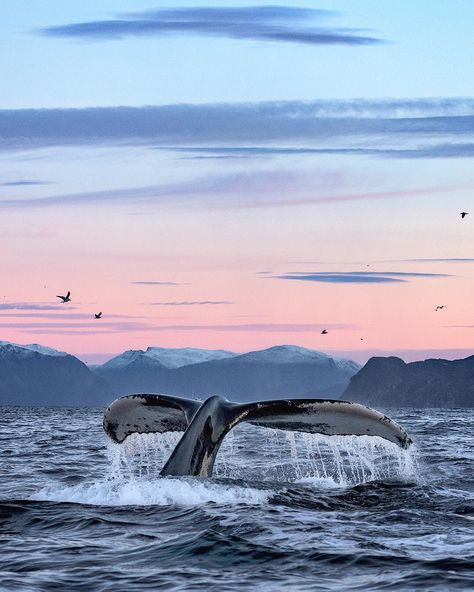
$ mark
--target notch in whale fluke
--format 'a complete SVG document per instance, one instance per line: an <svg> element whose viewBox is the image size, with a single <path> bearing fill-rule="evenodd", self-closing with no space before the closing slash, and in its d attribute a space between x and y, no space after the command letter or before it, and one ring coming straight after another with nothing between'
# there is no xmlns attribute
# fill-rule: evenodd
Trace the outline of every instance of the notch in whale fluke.
<svg viewBox="0 0 474 592"><path fill-rule="evenodd" d="M123 397L113 402L106 411L104 418L104 430L116 442L122 442L133 433L157 433L169 431L184 431L183 435L162 471L161 475L182 475L211 476L217 452L226 434L236 425L242 421L269 428L332 435L359 435L378 436L396 444L402 448L408 448L412 442L409 436L399 425L378 411L359 404L336 400L308 399L275 400L237 404L216 395L202 402L166 395L141 394Z"/></svg>

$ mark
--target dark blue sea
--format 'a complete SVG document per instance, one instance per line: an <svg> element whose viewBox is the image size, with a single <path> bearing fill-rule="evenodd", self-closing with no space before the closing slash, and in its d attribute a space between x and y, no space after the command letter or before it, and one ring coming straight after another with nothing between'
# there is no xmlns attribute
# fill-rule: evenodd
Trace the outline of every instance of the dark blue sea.
<svg viewBox="0 0 474 592"><path fill-rule="evenodd" d="M449 591L474 589L474 415L472 410L390 410L389 414L406 428L416 443L408 453L376 438L328 437L271 430L248 425L238 427L224 441L213 478L158 478L159 469L180 435L131 436L122 446L109 443L101 429L102 409L18 408L1 408L0 445L0 591L100 591L127 592L151 590L182 591L372 591Z"/></svg>

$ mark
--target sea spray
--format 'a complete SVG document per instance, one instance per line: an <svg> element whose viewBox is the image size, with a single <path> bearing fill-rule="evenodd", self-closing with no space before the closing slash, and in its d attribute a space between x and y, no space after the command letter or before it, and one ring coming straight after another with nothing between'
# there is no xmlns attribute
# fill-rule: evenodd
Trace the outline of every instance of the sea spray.
<svg viewBox="0 0 474 592"><path fill-rule="evenodd" d="M351 486L375 480L394 480L410 481L417 480L418 470L414 449L405 450L392 443L377 437L363 436L333 436L278 430L245 425L239 426L227 435L218 454L213 475L218 478L243 479L249 481L272 481L291 482L304 480L327 481L342 486ZM111 478L128 479L156 479L182 434L174 432L159 434L133 434L120 445L108 443Z"/></svg>
<svg viewBox="0 0 474 592"><path fill-rule="evenodd" d="M190 477L174 478L161 478L160 472L182 435L176 431L159 434L133 434L120 445L107 440L106 449L107 462L103 478L71 486L58 482L50 483L33 495L30 499L110 506L137 505L166 505L193 506L213 502L219 504L264 504L271 496L270 489L279 482L283 488L289 483L303 483L321 489L352 486L376 480L419 481L416 457L412 449L404 450L391 443L376 437L362 436L332 436L286 431L242 425L227 435L218 454L213 479L202 479Z"/></svg>

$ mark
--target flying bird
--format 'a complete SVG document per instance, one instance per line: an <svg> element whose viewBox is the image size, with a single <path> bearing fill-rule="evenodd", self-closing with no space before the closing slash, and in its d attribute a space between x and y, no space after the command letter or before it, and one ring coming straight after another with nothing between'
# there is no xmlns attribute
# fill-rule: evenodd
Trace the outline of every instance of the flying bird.
<svg viewBox="0 0 474 592"><path fill-rule="evenodd" d="M461 212L460 214L462 219L464 219L467 214L468 216L468 212Z"/></svg>
<svg viewBox="0 0 474 592"><path fill-rule="evenodd" d="M69 291L68 291L66 296L57 295L56 297L60 298L62 301L62 303L70 302L70 296L71 292Z"/></svg>
<svg viewBox="0 0 474 592"><path fill-rule="evenodd" d="M95 313L95 319L100 319L102 316L102 312L98 312L100 313Z"/></svg>
<svg viewBox="0 0 474 592"><path fill-rule="evenodd" d="M321 331L321 335L322 334L324 335L328 333L326 329L324 329Z"/></svg>
<svg viewBox="0 0 474 592"><path fill-rule="evenodd" d="M435 310L437 311L445 308L445 305L438 305Z"/></svg>

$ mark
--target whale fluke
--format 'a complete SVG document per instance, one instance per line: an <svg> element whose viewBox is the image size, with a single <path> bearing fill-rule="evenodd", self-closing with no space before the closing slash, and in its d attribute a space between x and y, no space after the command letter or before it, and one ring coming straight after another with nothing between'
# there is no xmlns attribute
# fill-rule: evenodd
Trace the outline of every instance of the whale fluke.
<svg viewBox="0 0 474 592"><path fill-rule="evenodd" d="M378 411L359 404L339 400L307 399L275 400L246 403L233 403L219 396L213 396L202 402L166 395L141 394L123 397L113 402L105 412L104 421L104 430L116 442L120 443L133 433L153 433L171 431L184 431L183 435L161 472L162 476L174 476L187 475L211 477L217 452L226 434L241 421L268 428L332 435L359 435L378 436L396 444L402 448L408 448L412 442L409 436L399 425Z"/></svg>
<svg viewBox="0 0 474 592"><path fill-rule="evenodd" d="M108 436L117 443L121 443L130 435L134 433L161 433L169 431L185 431L194 415L201 406L201 402L164 394L135 394L119 398L112 403L106 410L103 421L103 427Z"/></svg>

